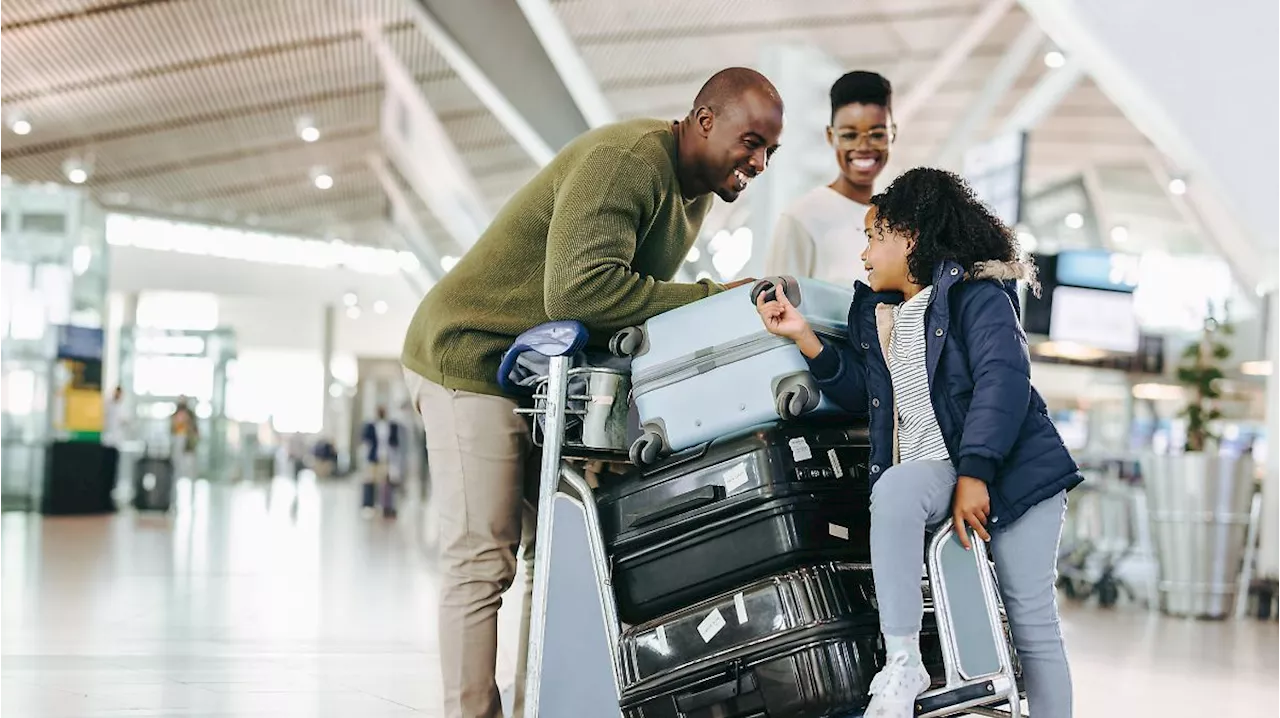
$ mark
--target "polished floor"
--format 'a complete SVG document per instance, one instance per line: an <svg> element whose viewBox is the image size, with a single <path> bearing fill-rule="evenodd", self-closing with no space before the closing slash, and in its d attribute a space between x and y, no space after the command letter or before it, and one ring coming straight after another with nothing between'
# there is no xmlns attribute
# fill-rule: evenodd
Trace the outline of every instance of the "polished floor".
<svg viewBox="0 0 1280 718"><path fill-rule="evenodd" d="M106 716L323 716L364 717L438 715L432 524L420 501L407 504L398 520L361 519L354 485L304 480L236 485L180 484L174 514L161 516L125 512L109 517L55 518L5 513L0 525L3 601L0 713L6 718L60 718ZM1077 690L1077 716L1275 716L1277 712L1277 624L1198 622L1162 618L1135 607L1106 611L1064 604L1064 618ZM500 677L510 683L514 645L514 606L504 607L504 648Z"/></svg>

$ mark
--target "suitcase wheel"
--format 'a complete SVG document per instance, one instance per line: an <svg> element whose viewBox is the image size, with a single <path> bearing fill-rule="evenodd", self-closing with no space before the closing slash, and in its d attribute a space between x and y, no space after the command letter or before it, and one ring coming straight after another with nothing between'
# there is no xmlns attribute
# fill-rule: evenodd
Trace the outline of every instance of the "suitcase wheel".
<svg viewBox="0 0 1280 718"><path fill-rule="evenodd" d="M640 348L643 342L644 335L642 327L632 326L618 331L611 337L609 347L611 353L619 357L630 357Z"/></svg>
<svg viewBox="0 0 1280 718"><path fill-rule="evenodd" d="M632 445L628 454L632 463L640 467L649 466L656 462L665 449L665 441L661 435L647 430Z"/></svg>
<svg viewBox="0 0 1280 718"><path fill-rule="evenodd" d="M777 395L775 408L779 416L784 420L791 420L797 418L817 407L817 397L805 384L795 384L785 389Z"/></svg>

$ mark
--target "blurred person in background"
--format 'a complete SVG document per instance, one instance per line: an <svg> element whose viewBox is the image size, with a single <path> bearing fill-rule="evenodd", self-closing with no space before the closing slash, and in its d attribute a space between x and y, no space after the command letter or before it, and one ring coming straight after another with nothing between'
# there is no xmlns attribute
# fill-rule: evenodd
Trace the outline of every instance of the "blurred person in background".
<svg viewBox="0 0 1280 718"><path fill-rule="evenodd" d="M730 203L761 173L777 147L783 124L783 103L772 83L754 70L733 67L715 74L700 90L688 115L679 120L637 119L597 128L574 140L507 203L470 251L425 296L407 333L402 359L410 392L424 421L441 544L440 652L442 659L445 714L448 718L500 718L503 709L494 676L497 650L497 616L503 593L513 584L523 526L526 568L532 567L533 507L538 473L527 421L513 413L518 402L504 394L497 377L501 356L519 334L548 320L571 319L585 323L595 346L604 346L615 331L727 289L713 281L673 282L716 196ZM527 581L512 715L521 716L531 581Z"/></svg>
<svg viewBox="0 0 1280 718"><path fill-rule="evenodd" d="M119 449L122 443L127 440L131 422L121 386L116 386L110 399L105 403L104 412L103 430L101 440L104 446Z"/></svg>
<svg viewBox="0 0 1280 718"><path fill-rule="evenodd" d="M817 187L801 196L783 211L775 228L765 273L771 276L785 275L813 278L849 287L857 280L867 280L859 257L868 244L863 223L877 179L887 164L896 130L892 117L892 89L888 80L874 72L852 71L839 78L830 89L831 119L826 131L827 141L834 151L839 174L831 184Z"/></svg>
<svg viewBox="0 0 1280 718"><path fill-rule="evenodd" d="M373 515L378 495L382 496L382 509L384 517L391 518L396 516L393 479L397 478L395 465L397 451L400 445L400 428L398 424L388 419L386 408L380 405L376 411L376 419L365 424L362 431L362 444L364 448L368 471L362 492L363 510L366 515Z"/></svg>
<svg viewBox="0 0 1280 718"><path fill-rule="evenodd" d="M190 407L187 396L180 396L170 420L171 454L175 478L196 478L196 450L199 437L199 433L196 416Z"/></svg>

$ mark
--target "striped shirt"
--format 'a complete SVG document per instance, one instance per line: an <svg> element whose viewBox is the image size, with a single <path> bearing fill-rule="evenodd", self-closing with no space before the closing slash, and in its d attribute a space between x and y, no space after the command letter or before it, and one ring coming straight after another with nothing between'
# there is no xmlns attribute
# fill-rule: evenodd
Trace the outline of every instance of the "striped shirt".
<svg viewBox="0 0 1280 718"><path fill-rule="evenodd" d="M895 307L893 328L890 340L890 353L889 362L898 427L899 463L920 460L948 460L949 456L931 402L926 363L925 316L932 290L930 285L906 302Z"/></svg>

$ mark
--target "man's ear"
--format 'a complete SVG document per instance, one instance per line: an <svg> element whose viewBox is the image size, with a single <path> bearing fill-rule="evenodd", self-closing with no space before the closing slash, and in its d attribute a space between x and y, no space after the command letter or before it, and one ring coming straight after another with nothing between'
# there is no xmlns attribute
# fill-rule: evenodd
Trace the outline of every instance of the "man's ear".
<svg viewBox="0 0 1280 718"><path fill-rule="evenodd" d="M709 135L714 125L714 112L709 108L705 106L700 106L695 111L695 116L696 124L702 136L705 137Z"/></svg>

